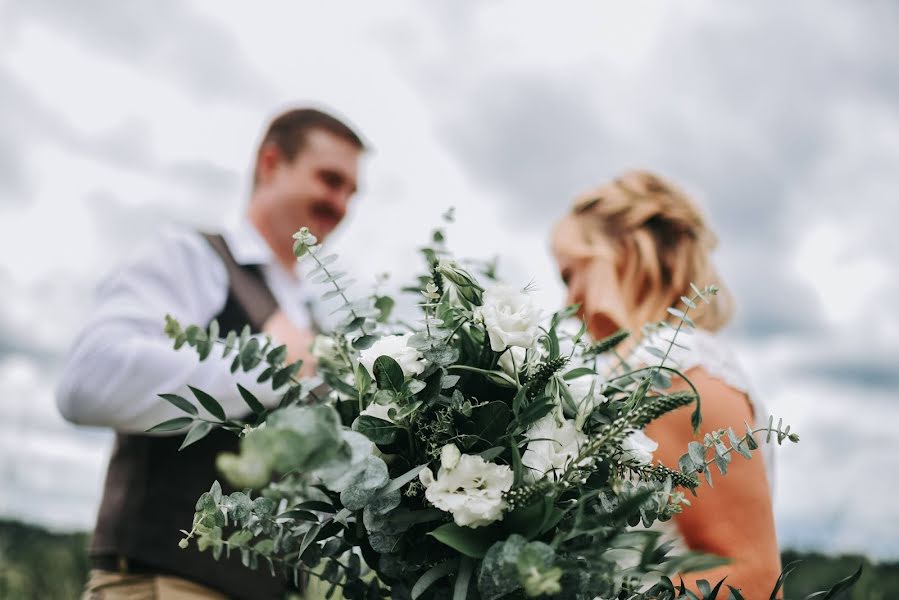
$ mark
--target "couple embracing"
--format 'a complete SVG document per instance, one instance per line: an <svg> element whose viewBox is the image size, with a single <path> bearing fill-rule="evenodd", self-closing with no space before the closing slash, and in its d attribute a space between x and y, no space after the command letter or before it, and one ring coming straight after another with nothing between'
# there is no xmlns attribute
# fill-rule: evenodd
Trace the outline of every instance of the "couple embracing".
<svg viewBox="0 0 899 600"><path fill-rule="evenodd" d="M102 283L94 311L72 350L58 388L58 403L63 415L73 423L113 428L116 436L90 551L92 567L84 598L104 599L284 598L288 583L264 570L244 570L237 555L220 562L194 548L178 549L179 530L192 521L195 501L216 476L215 456L236 449L238 438L221 430L180 452L181 436L146 435L145 429L174 416L174 407L159 401L158 393L186 390L188 385L211 392L230 416L240 416L247 408L233 383L229 360L212 357L200 363L192 354L174 352L160 325L168 312L182 322L205 325L216 318L224 331L249 328L255 334L268 335L288 348L290 360L304 359L305 376L315 372L310 348L315 332L307 288L297 275L292 236L302 225L323 240L341 223L357 187L359 162L366 149L361 137L339 119L318 110L303 108L284 112L270 123L257 149L252 191L242 222L214 235L185 230L168 231ZM552 248L571 304L578 304L590 335L598 340L624 328L634 333L621 358L634 364L647 359L639 331L644 323L666 319L668 309L690 294L690 283L722 285L709 260L716 240L693 202L676 186L649 172L631 171L576 199L551 232ZM729 557L728 580L753 599L770 589L780 570L770 495L769 456L734 464L730 475L702 491L664 532L676 546ZM740 427L767 416L728 349L714 333L727 323L731 305L725 291L695 319L697 329L689 340L690 350L676 349L672 358L697 388L703 400L703 431ZM694 436L686 408L664 416L647 428L656 460L672 467ZM255 373L242 373L237 380L268 407L281 400L268 386L257 384ZM721 579L723 572L692 573L686 581Z"/></svg>

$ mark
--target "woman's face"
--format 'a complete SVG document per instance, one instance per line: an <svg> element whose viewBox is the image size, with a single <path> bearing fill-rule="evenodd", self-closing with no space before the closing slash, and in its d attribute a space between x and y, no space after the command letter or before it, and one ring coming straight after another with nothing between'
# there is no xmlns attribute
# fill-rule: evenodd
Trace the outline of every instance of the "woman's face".
<svg viewBox="0 0 899 600"><path fill-rule="evenodd" d="M588 331L594 339L600 339L614 333L620 329L630 329L632 319L625 294L617 272L617 256L614 248L607 238L599 236L588 242L576 217L568 215L555 228L552 239L552 250L558 265L560 275L568 290L567 304L580 304L578 315L587 323Z"/></svg>

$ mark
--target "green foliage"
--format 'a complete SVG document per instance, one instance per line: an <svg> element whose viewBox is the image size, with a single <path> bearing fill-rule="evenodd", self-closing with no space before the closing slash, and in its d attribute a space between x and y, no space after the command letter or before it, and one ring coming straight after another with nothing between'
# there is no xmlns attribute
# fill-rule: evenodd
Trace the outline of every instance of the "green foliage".
<svg viewBox="0 0 899 600"><path fill-rule="evenodd" d="M549 545L541 542L528 542L524 537L514 534L503 541L495 543L484 556L478 580L479 591L485 600L496 600L523 588L527 596L554 595L560 591L561 569L554 566L555 552Z"/></svg>
<svg viewBox="0 0 899 600"><path fill-rule="evenodd" d="M9 520L0 520L0 598L7 600L42 600L46 598L79 598L87 578L90 562L87 552L88 534L83 532L67 533L54 533L37 526ZM829 556L785 550L781 558L785 565L798 560L798 565L785 580L784 597L788 599L802 599L815 592L826 589L836 580L851 576L861 564L863 571L856 585L841 596L839 600L890 600L899 596L899 562L874 562L861 556ZM451 576L457 571L458 560L450 559L436 565L437 577L430 582L429 586L441 581L452 581ZM319 584L313 574L312 594L307 593L306 597L321 600L331 583ZM322 551L322 556L334 556L346 542L339 542ZM309 506L310 510L334 510L328 502ZM248 539L245 533L235 536L236 543L246 545ZM426 586L422 592L433 588Z"/></svg>
<svg viewBox="0 0 899 600"><path fill-rule="evenodd" d="M437 528L429 534L442 543L464 555L473 558L484 558L492 541L490 534L497 535L497 531L481 531L467 527L462 527L452 523L448 523Z"/></svg>
<svg viewBox="0 0 899 600"><path fill-rule="evenodd" d="M54 598L79 598L86 581L90 563L87 553L88 535L84 533L52 533L40 527L9 520L0 520L0 598L7 600L34 600Z"/></svg>
<svg viewBox="0 0 899 600"><path fill-rule="evenodd" d="M344 318L316 352L318 381L298 381L301 362L285 365L286 349L245 330L219 338L218 326L184 328L169 316L164 327L178 348L187 344L204 361L218 343L235 370L251 371L283 393L280 406L268 410L245 388L237 387L252 414L248 422L228 418L215 398L191 387L195 402L169 393L162 397L186 415L157 426L157 432L189 428L184 445L196 443L216 427L241 435L239 453L218 456L217 468L240 491L225 495L217 482L196 503L194 521L181 544L193 542L216 558L236 551L249 568L263 563L287 577L314 576L349 600L385 597L464 600L475 593L488 600L526 596L664 598L689 598L664 575L719 564L716 556L671 556L657 533L639 529L670 518L688 505L683 493L697 489L701 472L711 485L711 465L725 475L735 453L749 459L761 441L799 441L787 426L769 424L738 437L732 429L713 433L690 445L678 465L653 465L626 446L640 430L670 411L692 404L694 428L701 422L700 397L687 378L666 363L679 331L693 327L688 312L715 292L713 287L698 289L661 325L674 332L667 348L648 347L658 364L622 367L599 375L600 354L613 352L629 335L623 331L591 345L584 340L585 326L572 333L561 324L576 314L576 306L559 311L543 323L525 292L499 287L489 291L445 250L443 230L433 234L433 246L422 249L427 269L408 290L415 293L423 317L413 325L391 321L394 299L375 293L357 300L348 298L348 282L306 229L296 233L295 255L313 267L306 277L327 287L322 300L337 300ZM639 551L638 565L625 568L614 556L621 551ZM708 599L726 589L716 582L699 586ZM669 392L675 377L683 380L692 391ZM377 576L363 581L360 556ZM410 336L380 341L411 329ZM495 278L495 267L487 265L488 278ZM540 461L553 463L545 473Z"/></svg>
<svg viewBox="0 0 899 600"><path fill-rule="evenodd" d="M339 417L333 408L323 405L308 407L293 406L272 413L266 421L266 426L252 431L240 440L240 454L221 454L217 462L218 469L237 487L259 488L266 484L274 474L284 474L294 471L310 471L347 455L346 444L341 434Z"/></svg>

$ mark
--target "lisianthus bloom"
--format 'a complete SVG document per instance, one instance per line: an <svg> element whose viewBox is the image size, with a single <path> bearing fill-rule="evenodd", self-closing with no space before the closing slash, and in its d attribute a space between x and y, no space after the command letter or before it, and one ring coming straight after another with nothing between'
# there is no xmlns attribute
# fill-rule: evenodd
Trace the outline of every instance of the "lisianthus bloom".
<svg viewBox="0 0 899 600"><path fill-rule="evenodd" d="M340 357L336 341L332 337L325 335L317 335L314 339L311 348L311 355L318 360L322 360L337 361Z"/></svg>
<svg viewBox="0 0 899 600"><path fill-rule="evenodd" d="M581 448L588 440L587 436L577 429L574 422L563 418L556 413L550 413L533 424L527 431L527 436L530 441L522 457L522 463L537 480L547 476L556 479L562 475L570 463L579 455Z"/></svg>
<svg viewBox="0 0 899 600"><path fill-rule="evenodd" d="M530 348L536 340L541 315L539 310L526 293L506 285L498 285L484 292L482 305L475 309L475 316L483 321L489 337L491 348L498 353L510 346L524 348Z"/></svg>
<svg viewBox="0 0 899 600"><path fill-rule="evenodd" d="M507 349L499 358L497 365L501 370L511 377L515 377L516 373L520 371L525 364L527 349L519 347L513 346Z"/></svg>
<svg viewBox="0 0 899 600"><path fill-rule="evenodd" d="M658 447L658 443L653 440L640 430L636 430L625 438L622 444L623 456L624 460L633 460L645 464L650 464L652 461L653 453Z"/></svg>
<svg viewBox="0 0 899 600"><path fill-rule="evenodd" d="M582 431L585 423L597 406L606 402L607 398L600 393L602 385L601 381L595 376L583 376L567 382L568 388L576 407L575 421L575 425L578 431Z"/></svg>
<svg viewBox="0 0 899 600"><path fill-rule="evenodd" d="M487 525L502 518L504 509L508 506L502 494L511 489L514 478L513 472L508 466L491 463L476 455L461 454L456 445L448 444L441 449L441 465L436 477L429 468L424 469L418 477L426 489L425 496L436 508L453 514L455 524L474 528Z"/></svg>

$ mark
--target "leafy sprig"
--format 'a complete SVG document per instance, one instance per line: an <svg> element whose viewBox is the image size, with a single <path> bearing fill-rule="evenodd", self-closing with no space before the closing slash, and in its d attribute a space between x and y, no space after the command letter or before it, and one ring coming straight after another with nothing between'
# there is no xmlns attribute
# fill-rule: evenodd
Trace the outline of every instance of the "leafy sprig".
<svg viewBox="0 0 899 600"><path fill-rule="evenodd" d="M247 566L267 563L270 569L298 582L301 575L319 577L349 600L466 598L474 585L485 600L500 600L551 595L568 598L618 597L667 599L700 597L664 576L649 588L643 579L659 572L686 572L721 564L705 556L669 557L656 532L629 530L633 526L671 518L689 504L684 492L698 488L702 473L711 485L711 465L725 473L734 453L750 458L764 432L768 441L799 441L781 422L738 435L729 429L713 432L689 446L676 468L639 463L622 452L624 439L660 417L694 402L693 427L701 424L699 392L676 367L667 364L679 334L694 327L689 314L716 292L714 287L698 288L648 333L668 329L667 348L646 344L659 363L631 369L617 352L630 335L623 331L592 344L585 341L586 326L583 322L576 333L563 330L562 323L577 313L577 306L555 312L522 362L508 347L511 369L492 348L485 323L476 318L486 289L447 252L443 229L433 232L430 246L422 250L427 269L408 289L416 294L423 319L407 323L392 318L393 299L376 292L354 301L345 275L336 269L337 255L324 256L314 236L304 229L295 235L294 255L313 264L310 279L326 286L322 301L340 300L335 312L347 313L332 336L330 354L318 356L318 374L333 390L308 406L299 406L315 383L298 380L299 364L285 365L286 349L245 331L219 339L218 325L183 328L172 318L165 325L177 348L189 344L204 361L218 343L232 359L232 371L262 369L258 379L287 386L280 407L267 410L246 388L238 388L253 417L247 422L228 418L213 397L192 388L193 400L170 394L164 398L186 415L157 427L157 431L193 426L185 442L187 446L218 426L241 436L240 454L220 457L220 465L230 482L260 489L223 494L217 483L197 503L194 521L181 544L193 541L216 556L237 551ZM440 470L441 449L450 444L482 460L512 468L515 486L503 495L504 519L479 529L456 525L447 513L436 508L419 478L425 467ZM527 473L522 458L535 439L533 426L542 419L576 415L576 430L588 439L560 473L536 480ZM411 328L408 345L423 362L423 369L410 376L391 355L376 357L370 372L359 359L381 336ZM600 383L597 373L603 353L617 357L621 371ZM609 556L630 547L640 555L639 564L626 570ZM573 397L572 382L583 377L594 378L587 399ZM698 595L714 599L726 586L700 582ZM367 583L361 579L362 560L378 575ZM673 378L683 379L690 391L670 392ZM495 278L495 262L487 266L487 279ZM739 600L739 590L727 592Z"/></svg>

